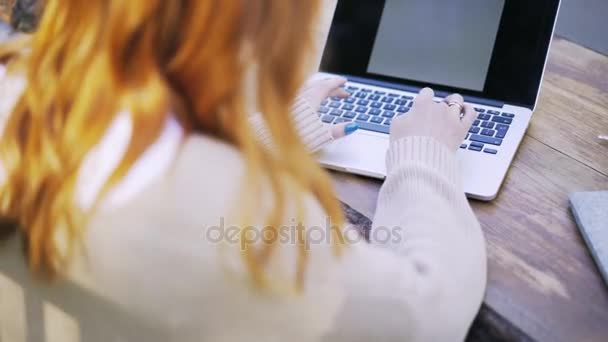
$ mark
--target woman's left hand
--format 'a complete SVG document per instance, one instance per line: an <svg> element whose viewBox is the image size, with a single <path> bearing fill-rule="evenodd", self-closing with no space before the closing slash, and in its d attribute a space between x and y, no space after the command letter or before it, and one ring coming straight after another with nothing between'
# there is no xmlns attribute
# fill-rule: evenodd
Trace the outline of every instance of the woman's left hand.
<svg viewBox="0 0 608 342"><path fill-rule="evenodd" d="M345 84L346 79L338 77L328 77L324 78L312 77L305 84L298 93L292 108L292 113L296 131L300 134L302 141L308 148L313 153L321 149L326 145L337 139L341 138L358 130L359 126L356 122L348 122L331 125L324 124L318 114L322 102L329 97L336 97L345 98L351 96L341 87ZM250 116L250 122L255 131L255 133L262 144L271 147L273 139L265 124L264 119L260 113L256 113Z"/></svg>
<svg viewBox="0 0 608 342"><path fill-rule="evenodd" d="M319 110L322 102L329 97L335 97L346 98L351 96L343 87L347 80L342 77L329 77L321 78L313 76L306 82L298 94L298 97L303 98L306 100L315 112ZM354 122L335 124L328 128L333 138L336 139L346 136L356 131L360 127Z"/></svg>

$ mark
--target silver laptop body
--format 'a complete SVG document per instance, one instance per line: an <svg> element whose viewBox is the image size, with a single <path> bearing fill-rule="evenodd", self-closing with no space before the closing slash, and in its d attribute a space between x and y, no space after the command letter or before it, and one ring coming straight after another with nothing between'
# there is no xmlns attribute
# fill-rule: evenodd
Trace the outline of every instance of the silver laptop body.
<svg viewBox="0 0 608 342"><path fill-rule="evenodd" d="M436 90L438 101L454 91L463 94L466 101L473 104L478 112L478 118L458 150L465 192L471 198L489 201L496 197L528 127L536 104L559 7L560 0L542 0L537 3L507 0L461 0L448 2L441 0L412 0L360 1L339 0L321 66L322 72L344 76L350 79L345 88L352 94L349 99L328 98L323 104L319 114L327 124L349 121L356 121L362 129L343 139L336 141L321 152L319 161L325 168L381 179L386 177L385 155L389 145L390 121L399 115L407 115L420 88L428 85ZM415 30L425 22L434 27L421 36ZM438 47L443 38L450 40L447 47ZM511 58L510 53L525 55ZM435 54L442 54L442 58L431 58ZM520 36L523 31L529 32L527 37ZM436 14L439 4L443 10ZM480 23L476 18L487 18Z"/></svg>

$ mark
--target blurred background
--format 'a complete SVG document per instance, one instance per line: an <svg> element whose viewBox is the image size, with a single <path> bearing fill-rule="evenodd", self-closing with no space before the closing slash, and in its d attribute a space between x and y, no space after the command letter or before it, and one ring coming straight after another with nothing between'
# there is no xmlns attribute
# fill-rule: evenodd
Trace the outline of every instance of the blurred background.
<svg viewBox="0 0 608 342"><path fill-rule="evenodd" d="M608 56L608 0L562 0L562 6L557 29L557 35ZM35 28L37 14L43 0L0 0L0 41L7 38L11 31L6 23L12 23L13 28L23 31L31 31Z"/></svg>
<svg viewBox="0 0 608 342"><path fill-rule="evenodd" d="M581 45L608 56L608 0L562 0L562 5L556 34Z"/></svg>
<svg viewBox="0 0 608 342"><path fill-rule="evenodd" d="M9 30L8 26L5 23L9 21L10 5L12 4L12 0L11 1L7 0L0 0L0 42L5 39L6 39L8 34Z"/></svg>

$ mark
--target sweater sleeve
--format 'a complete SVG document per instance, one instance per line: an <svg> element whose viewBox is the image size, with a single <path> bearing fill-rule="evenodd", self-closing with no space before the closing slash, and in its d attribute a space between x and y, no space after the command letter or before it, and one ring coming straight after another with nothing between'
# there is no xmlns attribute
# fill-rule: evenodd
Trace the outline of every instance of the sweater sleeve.
<svg viewBox="0 0 608 342"><path fill-rule="evenodd" d="M469 205L462 187L456 154L434 139L426 137L410 137L392 142L387 155L388 176L380 192L369 244L355 243L343 263L345 298L341 312L336 318L332 332L326 337L328 341L344 341L364 335L366 340L450 341L464 340L468 330L481 305L486 283L486 256L484 240L480 226Z"/></svg>
<svg viewBox="0 0 608 342"><path fill-rule="evenodd" d="M300 135L301 139L311 152L315 152L319 150L324 146L333 140L329 130L326 125L322 123L316 112L309 103L303 96L298 96L295 101L291 111L292 119L297 131ZM250 123L256 135L261 143L269 149L272 145L272 137L266 126L264 119L261 113L256 113L250 116Z"/></svg>
<svg viewBox="0 0 608 342"><path fill-rule="evenodd" d="M0 63L0 135L3 130L5 124L12 110L19 98L25 87L25 80L23 76L9 74L5 66Z"/></svg>
<svg viewBox="0 0 608 342"><path fill-rule="evenodd" d="M24 77L13 75L9 75L5 66L0 63L0 137L4 133L4 128L15 105L23 91L26 83ZM0 160L0 184L4 184L6 176L4 166L2 160Z"/></svg>
<svg viewBox="0 0 608 342"><path fill-rule="evenodd" d="M333 246L327 243L332 227L319 202L312 196L307 196L302 203L306 208L302 222L307 231L306 246L308 250L303 292L297 296L261 294L251 288L250 275L242 262L238 238L234 241L233 226L239 227L232 205L243 195L240 180L246 167L237 151L220 143L203 137L187 139L172 174L127 206L92 218L87 231L87 256L99 287L115 301L127 308L167 327L174 341L231 341L246 340L269 341L454 341L463 340L481 304L486 280L486 255L481 229L468 204L459 180L460 174L455 154L433 139L424 137L412 137L393 142L387 156L388 176L380 193L370 244L355 236L345 227L350 242L341 257L335 259ZM294 247L294 219L298 216L293 203L286 203L284 235L265 268L267 275L279 285L290 285L294 275L294 265L301 250ZM261 190L256 196L260 227L265 223L265 212L272 207L272 194Z"/></svg>

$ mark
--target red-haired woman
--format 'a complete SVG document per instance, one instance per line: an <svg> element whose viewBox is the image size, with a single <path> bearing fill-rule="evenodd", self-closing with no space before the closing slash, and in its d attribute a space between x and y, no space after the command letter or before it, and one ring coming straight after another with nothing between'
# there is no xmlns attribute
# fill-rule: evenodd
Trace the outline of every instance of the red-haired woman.
<svg viewBox="0 0 608 342"><path fill-rule="evenodd" d="M358 128L352 123L327 129L316 117L316 109L326 96L346 96L343 79L322 79L304 84L305 65L309 65L313 27L321 7L321 0L205 0L162 1L48 0L39 28L31 39L0 48L0 61L6 66L0 109L5 120L0 143L0 216L15 223L26 244L26 257L31 271L51 278L88 278L97 289L132 312L167 328L175 341L390 340L431 341L463 339L482 301L486 278L486 256L482 232L462 190L455 153L476 113L458 94L448 99L465 107L462 120L459 108L433 102L433 90L423 88L410 114L392 121L387 179L379 195L371 244L354 238L345 223L328 175L315 161L313 151Z"/></svg>

